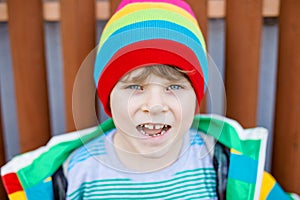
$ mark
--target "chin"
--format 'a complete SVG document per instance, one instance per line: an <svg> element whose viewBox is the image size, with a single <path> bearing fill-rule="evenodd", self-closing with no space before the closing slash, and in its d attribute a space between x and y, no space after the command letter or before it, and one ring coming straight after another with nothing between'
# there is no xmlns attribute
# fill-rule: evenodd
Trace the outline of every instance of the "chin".
<svg viewBox="0 0 300 200"><path fill-rule="evenodd" d="M163 144L152 146L150 148L149 144L145 144L145 148L142 148L144 149L140 151L141 156L145 158L152 159L160 159L164 158L169 157L174 154L174 152L172 146L176 145L178 145L173 142L175 141Z"/></svg>
<svg viewBox="0 0 300 200"><path fill-rule="evenodd" d="M168 150L162 151L164 150L160 150L158 151L146 152L142 152L140 153L142 157L150 159L158 159L163 158L167 153L168 155Z"/></svg>

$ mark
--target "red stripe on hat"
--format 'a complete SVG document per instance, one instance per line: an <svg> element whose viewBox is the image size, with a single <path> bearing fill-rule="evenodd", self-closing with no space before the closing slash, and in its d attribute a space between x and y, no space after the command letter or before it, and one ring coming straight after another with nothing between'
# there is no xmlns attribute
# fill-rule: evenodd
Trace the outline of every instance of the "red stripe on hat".
<svg viewBox="0 0 300 200"><path fill-rule="evenodd" d="M3 176L2 175L2 180L4 184L4 186L8 194L10 194L14 193L18 191L23 191L23 188L16 173L11 173L7 174Z"/></svg>
<svg viewBox="0 0 300 200"><path fill-rule="evenodd" d="M122 55L131 51L133 51L139 49L144 49L148 48L155 49L161 49L167 51L173 52L173 53L178 55L187 60L192 64L197 71L203 75L203 71L196 55L189 47L181 43L179 43L175 41L164 39L153 39L149 40L145 40L136 42L132 44L126 46L122 48L117 51L106 65L107 66L108 66L116 59ZM182 67L178 65L177 65L176 66L180 68Z"/></svg>
<svg viewBox="0 0 300 200"><path fill-rule="evenodd" d="M156 64L163 64L167 65L178 66L182 69L187 71L196 70L196 67L192 65L189 61L177 54L166 50L154 48L147 48L143 49L139 49L128 52L122 55L111 62L103 71L98 82L98 93L99 97L103 104L105 110L107 114L111 116L111 113L109 105L109 97L112 90L115 85L123 76L129 72L138 68ZM199 104L204 94L204 81L202 73L192 73L188 75L194 88Z"/></svg>

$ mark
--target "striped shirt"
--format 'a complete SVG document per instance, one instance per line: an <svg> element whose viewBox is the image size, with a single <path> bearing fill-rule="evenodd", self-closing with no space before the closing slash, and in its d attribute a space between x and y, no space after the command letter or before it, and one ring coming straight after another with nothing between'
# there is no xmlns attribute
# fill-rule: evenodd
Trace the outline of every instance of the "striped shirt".
<svg viewBox="0 0 300 200"><path fill-rule="evenodd" d="M78 149L71 154L66 164L64 165L68 182L67 195L67 199L161 199L217 199L216 188L216 174L206 147L202 139L196 131L191 130L184 139L184 143L187 148L183 148L179 157L172 165L157 171L149 172L134 172L127 169L118 160L112 144L112 140L115 129L105 135L99 137Z"/></svg>

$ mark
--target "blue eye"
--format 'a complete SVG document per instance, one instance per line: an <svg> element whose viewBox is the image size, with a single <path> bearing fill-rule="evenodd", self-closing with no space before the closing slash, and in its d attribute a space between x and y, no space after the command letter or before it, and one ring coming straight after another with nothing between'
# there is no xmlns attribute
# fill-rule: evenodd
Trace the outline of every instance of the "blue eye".
<svg viewBox="0 0 300 200"><path fill-rule="evenodd" d="M171 85L167 87L167 90L176 90L183 89L183 86L179 85Z"/></svg>
<svg viewBox="0 0 300 200"><path fill-rule="evenodd" d="M143 87L140 85L130 85L126 87L126 89L139 90L143 90Z"/></svg>

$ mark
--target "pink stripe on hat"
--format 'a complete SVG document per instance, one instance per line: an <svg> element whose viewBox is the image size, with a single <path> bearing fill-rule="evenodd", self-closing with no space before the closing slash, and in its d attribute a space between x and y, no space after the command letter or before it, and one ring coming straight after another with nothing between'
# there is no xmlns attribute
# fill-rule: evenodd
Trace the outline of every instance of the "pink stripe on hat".
<svg viewBox="0 0 300 200"><path fill-rule="evenodd" d="M119 11L121 9L128 4L135 3L167 3L175 5L185 10L190 13L194 18L195 16L192 10L188 4L185 1L181 0L123 0L119 5L115 12Z"/></svg>

